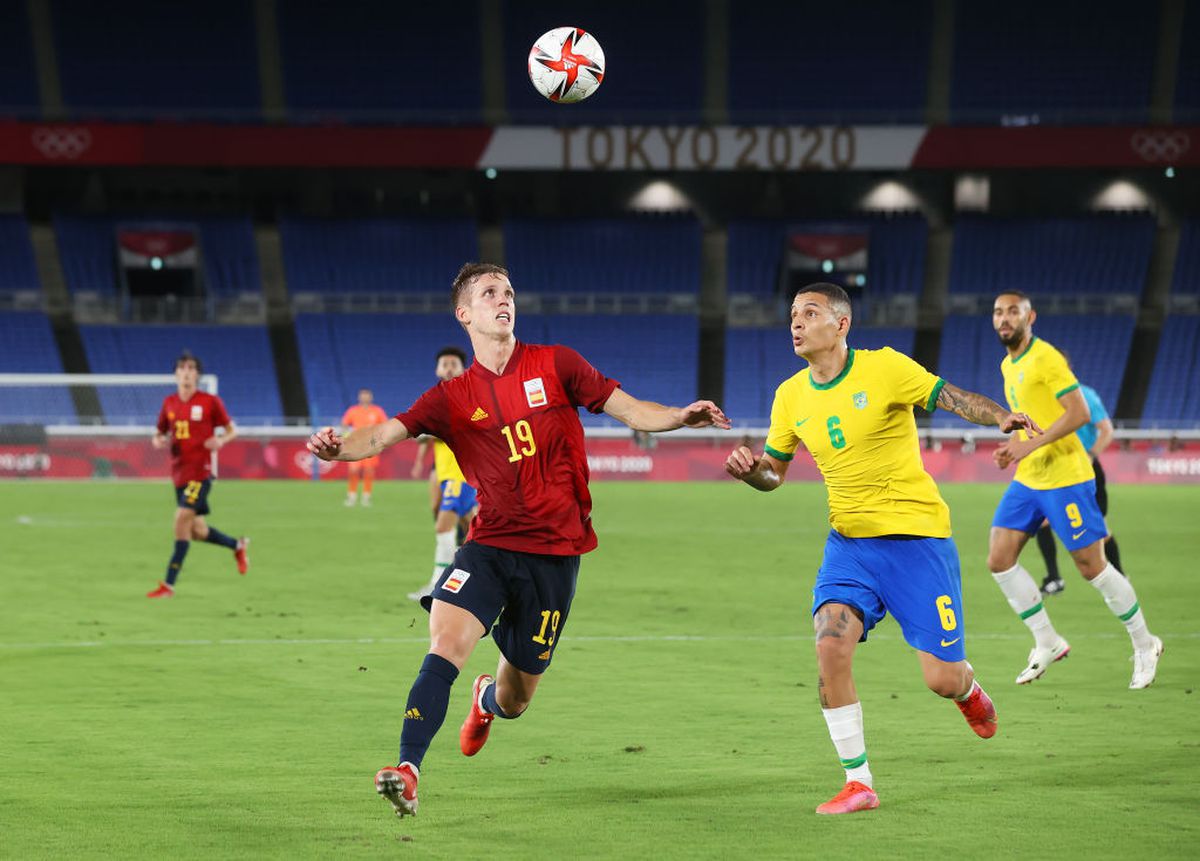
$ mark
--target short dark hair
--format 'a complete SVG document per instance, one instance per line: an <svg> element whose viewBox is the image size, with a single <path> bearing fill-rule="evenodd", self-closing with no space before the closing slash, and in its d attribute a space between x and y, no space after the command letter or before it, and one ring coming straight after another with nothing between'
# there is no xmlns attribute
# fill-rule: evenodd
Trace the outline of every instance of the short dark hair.
<svg viewBox="0 0 1200 861"><path fill-rule="evenodd" d="M203 366L201 360L188 349L183 349L174 362L173 371L178 369L181 364L190 361L194 363L198 374L203 374Z"/></svg>
<svg viewBox="0 0 1200 861"><path fill-rule="evenodd" d="M456 346L451 345L442 348L438 352L435 358L435 362L440 360L444 356L454 356L460 359L464 367L466 366L468 357L464 350Z"/></svg>
<svg viewBox="0 0 1200 861"><path fill-rule="evenodd" d="M827 282L819 282L802 287L797 290L795 296L804 293L816 293L826 296L829 300L831 306L836 305L843 306L847 315L851 315L852 311L851 300L845 289L836 284Z"/></svg>
<svg viewBox="0 0 1200 861"><path fill-rule="evenodd" d="M452 307L457 308L464 294L473 284L476 279L487 274L495 274L510 280L508 271L503 267L496 264L477 262L468 262L461 267L453 282L452 289Z"/></svg>
<svg viewBox="0 0 1200 861"><path fill-rule="evenodd" d="M996 293L996 299L1003 295L1010 295L1015 296L1019 299L1026 301L1032 306L1032 301L1030 296L1024 292L1018 289L1006 289Z"/></svg>

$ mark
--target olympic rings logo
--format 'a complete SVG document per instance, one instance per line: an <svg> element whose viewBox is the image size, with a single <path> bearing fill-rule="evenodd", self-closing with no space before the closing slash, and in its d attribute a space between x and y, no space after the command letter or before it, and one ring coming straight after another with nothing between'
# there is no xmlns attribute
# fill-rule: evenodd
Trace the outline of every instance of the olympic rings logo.
<svg viewBox="0 0 1200 861"><path fill-rule="evenodd" d="M1190 137L1187 132L1180 130L1169 131L1165 130L1140 130L1132 134L1130 142L1133 151L1147 162L1175 162L1190 149Z"/></svg>
<svg viewBox="0 0 1200 861"><path fill-rule="evenodd" d="M38 127L33 130L31 140L34 147L47 159L60 159L73 160L78 158L90 148L93 141L91 131L86 128L52 127Z"/></svg>

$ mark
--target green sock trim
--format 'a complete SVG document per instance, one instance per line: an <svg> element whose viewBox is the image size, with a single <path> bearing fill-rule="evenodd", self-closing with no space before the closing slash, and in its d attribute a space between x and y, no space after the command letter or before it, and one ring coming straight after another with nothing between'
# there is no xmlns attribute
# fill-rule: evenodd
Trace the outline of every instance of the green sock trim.
<svg viewBox="0 0 1200 861"><path fill-rule="evenodd" d="M851 769L860 767L866 763L867 759L867 755L865 751L860 756L850 759L841 759L841 764L844 769Z"/></svg>
<svg viewBox="0 0 1200 861"><path fill-rule="evenodd" d="M1019 613L1019 617L1021 620L1025 620L1043 609L1044 604L1041 600L1036 605L1023 612Z"/></svg>
<svg viewBox="0 0 1200 861"><path fill-rule="evenodd" d="M1130 620L1138 611L1140 608L1139 604L1136 600L1134 604L1126 614L1121 614L1117 617L1123 622Z"/></svg>

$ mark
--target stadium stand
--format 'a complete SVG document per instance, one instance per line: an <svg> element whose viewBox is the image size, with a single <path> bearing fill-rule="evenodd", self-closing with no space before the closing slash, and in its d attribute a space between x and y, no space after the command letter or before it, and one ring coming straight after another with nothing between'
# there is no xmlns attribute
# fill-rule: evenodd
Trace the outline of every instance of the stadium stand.
<svg viewBox="0 0 1200 861"><path fill-rule="evenodd" d="M1048 123L1137 122L1147 119L1158 36L1159 5L1127 0L1065 0L1051 4L1032 0L1018 0L1002 4L962 2L956 4L951 106L953 121L962 123L1007 121Z"/></svg>
<svg viewBox="0 0 1200 861"><path fill-rule="evenodd" d="M542 294L592 293L651 294L698 294L700 286L701 232L699 222L690 217L657 215L625 219L513 219L504 223L506 258L517 289Z"/></svg>
<svg viewBox="0 0 1200 861"><path fill-rule="evenodd" d="M0 291L39 291L40 284L30 238L29 226L23 215L6 214L0 216Z"/></svg>
<svg viewBox="0 0 1200 861"><path fill-rule="evenodd" d="M1196 361L1200 355L1200 316L1168 316L1165 322L1142 416L1143 425L1161 425L1167 427L1180 427L1200 421L1200 364Z"/></svg>
<svg viewBox="0 0 1200 861"><path fill-rule="evenodd" d="M0 0L0 20L5 24L0 29L0 116L11 118L35 118L41 115L34 54L25 0Z"/></svg>
<svg viewBox="0 0 1200 861"><path fill-rule="evenodd" d="M134 217L61 215L54 218L61 262L66 282L73 293L87 292L108 295L118 292L115 231L118 226L178 224L192 226L199 230L205 285L208 294L222 296L261 292L261 279L251 220L247 217L186 216Z"/></svg>
<svg viewBox="0 0 1200 861"><path fill-rule="evenodd" d="M73 115L133 118L166 117L204 117L254 119L261 113L254 7L239 0L209 0L203 3L163 3L152 0L112 0L98 5L74 0L53 0L52 9L63 101Z"/></svg>
<svg viewBox="0 0 1200 861"><path fill-rule="evenodd" d="M933 4L928 0L898 4L875 0L830 4L808 0L788 3L729 3L730 115L739 122L807 122L874 123L921 122L926 101Z"/></svg>
<svg viewBox="0 0 1200 861"><path fill-rule="evenodd" d="M0 373L63 373L63 366L50 323L45 314L39 311L0 312ZM0 423L57 423L76 424L76 412L69 391L64 387L43 388L39 387L5 387L0 402Z"/></svg>
<svg viewBox="0 0 1200 861"><path fill-rule="evenodd" d="M920 295L923 285L928 226L924 218L914 214L831 221L791 221L757 220L733 221L728 225L728 293L747 294L765 298L773 296L778 288L780 261L788 233L831 233L865 231L870 233L866 295L893 296L903 294Z"/></svg>
<svg viewBox="0 0 1200 861"><path fill-rule="evenodd" d="M1153 250L1156 223L1147 214L1121 214L1052 219L1014 219L969 215L959 217L955 227L950 276L950 293L994 295L1004 290L1018 289L1036 298L1051 296L1096 294L1141 296Z"/></svg>
<svg viewBox="0 0 1200 861"><path fill-rule="evenodd" d="M1039 315L1034 325L1034 334L1069 354L1076 377L1094 388L1110 411L1115 409L1133 338L1135 319L1128 315L1048 314ZM1000 366L1006 352L992 326L990 314L966 315L947 315L943 325L938 375L962 388L979 392L1005 405ZM940 410L934 413L934 424L966 427L965 420Z"/></svg>
<svg viewBox="0 0 1200 861"><path fill-rule="evenodd" d="M273 356L266 329L258 326L138 326L82 325L79 329L92 373L172 373L175 359L184 348L189 349L202 360L205 372L218 375L220 395L235 420L242 424L277 423L283 418ZM163 397L172 390L169 385L160 390L156 388L97 388L108 424L146 424L156 419Z"/></svg>
<svg viewBox="0 0 1200 861"><path fill-rule="evenodd" d="M787 324L767 328L730 328L726 334L726 359L723 408L736 424L765 427L768 423L775 391L779 384L804 368L808 364L793 353ZM916 331L908 328L886 328L854 327L851 331L847 344L856 349L876 349L889 346L907 355L912 354Z"/></svg>
<svg viewBox="0 0 1200 861"><path fill-rule="evenodd" d="M279 221L289 291L293 294L313 293L322 294L352 293L445 292L448 297L452 277L464 261L478 259L478 243L475 223L468 219L343 219L284 216Z"/></svg>
<svg viewBox="0 0 1200 861"><path fill-rule="evenodd" d="M1195 50L1193 46L1200 45L1200 4L1192 2L1185 7L1183 26L1180 41L1181 46L1175 91L1174 114L1173 118L1176 123L1200 123L1200 51Z"/></svg>
<svg viewBox="0 0 1200 861"><path fill-rule="evenodd" d="M478 121L481 116L482 84L478 63L482 52L480 27L474 14L465 14L462 5L451 3L397 3L392 0L361 0L348 4L331 0L281 0L277 3L283 78L287 103L294 118L329 116L356 118L386 117L393 120L430 120Z"/></svg>
<svg viewBox="0 0 1200 861"><path fill-rule="evenodd" d="M705 6L686 0L665 0L638 4L634 15L628 5L597 0L582 0L571 4L569 15L547 15L546 4L527 0L506 0L503 7L507 106L512 121L556 125L618 122L663 124L699 122L703 93ZM548 29L566 24L583 26L596 37L604 48L607 67L621 71L605 78L600 95L564 110L541 97L530 85L527 70L528 54L535 39ZM563 16L571 21L551 20Z"/></svg>
<svg viewBox="0 0 1200 861"><path fill-rule="evenodd" d="M1192 220L1184 221L1180 231L1180 238L1172 281L1171 290L1173 294L1200 296L1200 220Z"/></svg>

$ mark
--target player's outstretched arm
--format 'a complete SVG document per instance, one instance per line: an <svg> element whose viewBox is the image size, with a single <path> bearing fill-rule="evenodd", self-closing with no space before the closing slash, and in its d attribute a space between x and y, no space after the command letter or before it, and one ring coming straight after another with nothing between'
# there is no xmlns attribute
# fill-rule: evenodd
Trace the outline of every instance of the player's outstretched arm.
<svg viewBox="0 0 1200 861"><path fill-rule="evenodd" d="M993 458L998 467L1004 469L1012 463L1020 460L1042 446L1071 435L1090 420L1090 411L1083 395L1077 388L1060 396L1058 400L1065 410L1056 420L1037 436L1024 440L1013 438L1007 441L993 453Z"/></svg>
<svg viewBox="0 0 1200 861"><path fill-rule="evenodd" d="M783 484L790 462L779 460L765 453L757 458L747 446L739 446L732 451L726 462L726 472L760 491L771 491Z"/></svg>
<svg viewBox="0 0 1200 861"><path fill-rule="evenodd" d="M996 426L1007 433L1021 428L1032 434L1041 434L1041 430L1029 416L1023 413L1013 413L984 395L964 390L945 381L936 401L937 406L952 412L969 421L979 425Z"/></svg>
<svg viewBox="0 0 1200 861"><path fill-rule="evenodd" d="M344 437L334 427L326 427L311 435L307 444L308 450L322 460L331 461L356 461L377 455L387 448L409 437L407 427L397 419L393 418L385 423L362 428Z"/></svg>
<svg viewBox="0 0 1200 861"><path fill-rule="evenodd" d="M715 403L706 400L696 401L684 407L671 407L634 398L619 388L614 390L604 405L604 412L637 431L655 432L675 430L682 427L701 428L712 426L728 430L732 424Z"/></svg>

